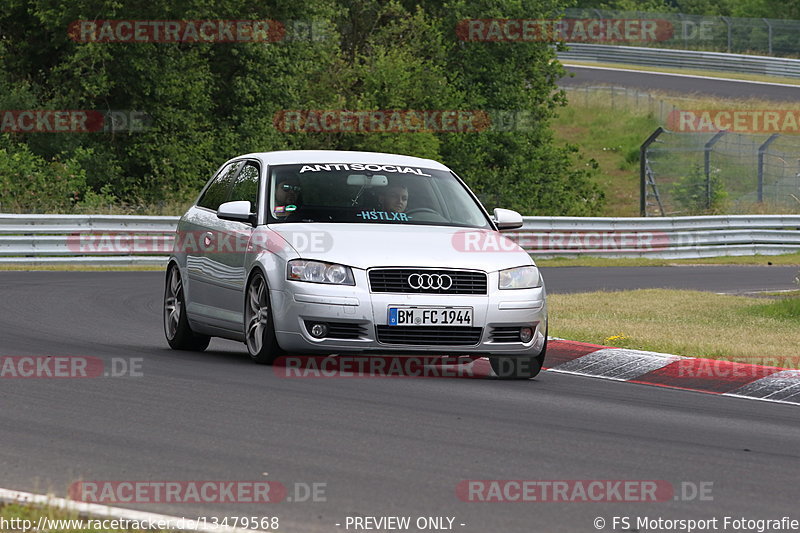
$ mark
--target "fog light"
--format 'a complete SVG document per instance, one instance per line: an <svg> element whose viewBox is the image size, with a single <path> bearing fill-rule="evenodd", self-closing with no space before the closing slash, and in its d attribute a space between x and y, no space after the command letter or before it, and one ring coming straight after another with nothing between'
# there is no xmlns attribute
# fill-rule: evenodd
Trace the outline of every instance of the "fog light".
<svg viewBox="0 0 800 533"><path fill-rule="evenodd" d="M322 323L313 324L310 330L311 335L316 338L321 338L326 336L328 331L327 325Z"/></svg>
<svg viewBox="0 0 800 533"><path fill-rule="evenodd" d="M533 329L529 327L521 327L519 335L521 342L526 343L530 342L533 337Z"/></svg>

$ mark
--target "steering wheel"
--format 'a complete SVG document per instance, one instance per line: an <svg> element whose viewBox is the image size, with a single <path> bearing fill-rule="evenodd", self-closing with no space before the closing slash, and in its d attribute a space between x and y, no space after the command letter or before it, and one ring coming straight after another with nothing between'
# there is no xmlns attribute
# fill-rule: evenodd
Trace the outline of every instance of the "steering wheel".
<svg viewBox="0 0 800 533"><path fill-rule="evenodd" d="M427 213L436 215L438 217L443 217L440 213L433 209L424 207L421 207L417 208L411 209L406 212L407 215L409 215L417 213Z"/></svg>

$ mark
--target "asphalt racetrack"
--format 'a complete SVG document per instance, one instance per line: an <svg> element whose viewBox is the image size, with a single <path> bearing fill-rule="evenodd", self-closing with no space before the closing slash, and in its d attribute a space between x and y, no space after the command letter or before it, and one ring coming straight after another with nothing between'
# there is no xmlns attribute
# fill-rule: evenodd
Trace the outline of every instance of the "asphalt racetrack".
<svg viewBox="0 0 800 533"><path fill-rule="evenodd" d="M575 267L541 268L548 293L585 292L604 290L629 290L647 288L689 289L722 293L741 294L774 291L794 290L799 289L794 280L800 269L792 266L756 266L732 265L728 266L608 267L597 268Z"/></svg>
<svg viewBox="0 0 800 533"><path fill-rule="evenodd" d="M697 77L663 73L580 66L566 66L567 71L575 76L566 76L559 81L559 86L583 86L601 85L623 87L671 93L681 93L684 97L692 94L729 99L748 99L753 98L776 101L795 102L800 98L800 86L792 86L722 79ZM718 75L724 76L725 72Z"/></svg>
<svg viewBox="0 0 800 533"><path fill-rule="evenodd" d="M453 518L452 530L467 532L590 532L598 518L605 520L602 531L612 531L613 517L629 517L635 529L637 518L709 519L740 518L797 518L797 482L800 460L800 409L792 406L546 372L531 382L505 382L492 379L399 378L395 379L287 379L249 361L243 345L215 339L206 353L173 352L166 346L161 325L162 272L0 272L0 355L71 355L139 362L140 377L81 379L0 379L0 469L3 488L66 495L68 485L78 480L266 480L282 482L292 499L297 484L323 483L325 494L315 502L184 504L131 504L132 508L181 516L278 516L281 531L345 531L347 516L440 516ZM795 268L773 267L674 267L663 269L576 269L543 269L551 292L643 286L682 286L735 293L744 287L767 289L791 288ZM675 497L653 502L467 502L457 497L456 488L463 480L661 480L672 484Z"/></svg>

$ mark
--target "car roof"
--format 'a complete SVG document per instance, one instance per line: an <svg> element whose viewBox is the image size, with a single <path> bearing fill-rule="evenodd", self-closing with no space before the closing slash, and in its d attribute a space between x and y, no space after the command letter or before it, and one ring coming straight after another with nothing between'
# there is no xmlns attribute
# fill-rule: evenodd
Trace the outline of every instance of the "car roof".
<svg viewBox="0 0 800 533"><path fill-rule="evenodd" d="M241 156L235 159L248 158L256 158L269 165L294 164L354 163L392 165L401 165L450 171L445 165L433 160L403 155L371 152L324 150L290 150L281 151L254 153Z"/></svg>

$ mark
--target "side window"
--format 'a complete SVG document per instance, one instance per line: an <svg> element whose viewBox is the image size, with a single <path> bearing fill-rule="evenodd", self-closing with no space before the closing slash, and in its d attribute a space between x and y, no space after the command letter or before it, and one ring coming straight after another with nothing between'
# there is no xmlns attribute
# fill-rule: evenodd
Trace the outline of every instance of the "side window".
<svg viewBox="0 0 800 533"><path fill-rule="evenodd" d="M228 165L222 170L208 187L198 201L197 206L204 207L216 211L220 204L224 203L227 199L230 187L237 170L241 162L235 162Z"/></svg>
<svg viewBox="0 0 800 533"><path fill-rule="evenodd" d="M259 166L253 162L247 162L235 180L229 201L249 201L251 204L251 212L257 212L259 187Z"/></svg>

